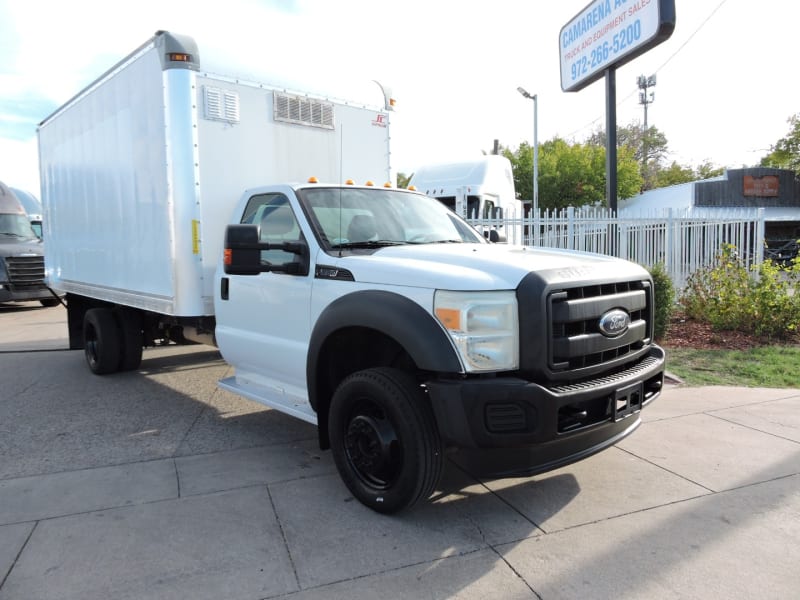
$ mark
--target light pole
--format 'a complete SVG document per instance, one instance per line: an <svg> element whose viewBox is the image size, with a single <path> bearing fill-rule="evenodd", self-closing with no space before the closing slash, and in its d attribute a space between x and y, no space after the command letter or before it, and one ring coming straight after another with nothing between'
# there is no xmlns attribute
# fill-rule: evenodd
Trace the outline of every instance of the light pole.
<svg viewBox="0 0 800 600"><path fill-rule="evenodd" d="M533 208L536 227L534 238L534 245L538 245L538 238L539 234L538 227L539 214L538 197L538 94L532 95L523 88L518 86L517 90L522 96L533 101L533 173L532 177L533 187Z"/></svg>

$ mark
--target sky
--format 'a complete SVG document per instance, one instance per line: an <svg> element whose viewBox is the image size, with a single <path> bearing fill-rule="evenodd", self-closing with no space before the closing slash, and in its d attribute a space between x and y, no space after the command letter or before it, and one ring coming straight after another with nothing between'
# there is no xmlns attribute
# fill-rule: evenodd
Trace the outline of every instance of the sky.
<svg viewBox="0 0 800 600"><path fill-rule="evenodd" d="M39 195L36 124L161 29L192 36L199 44L201 67L229 64L234 71L271 84L291 80L299 90L324 92L333 87L337 98L363 92L377 80L391 89L398 106L391 119L393 169L410 175L422 164L470 159L491 151L495 139L511 149L534 140L533 102L516 91L519 86L537 95L538 143L557 136L580 143L605 123L605 87L602 79L578 92L561 91L559 31L590 3L586 0L402 0L228 0L224 2L143 0L128 3L93 0L0 0L0 181ZM790 128L787 118L800 111L800 82L797 65L797 25L800 21L800 4L792 0L676 0L676 27L670 39L616 70L618 125L644 121L636 80L641 75L657 75L653 101L648 107L648 122L667 136L670 160L693 167L707 161L716 166L734 168L755 165ZM625 0L629 6L648 0Z"/></svg>

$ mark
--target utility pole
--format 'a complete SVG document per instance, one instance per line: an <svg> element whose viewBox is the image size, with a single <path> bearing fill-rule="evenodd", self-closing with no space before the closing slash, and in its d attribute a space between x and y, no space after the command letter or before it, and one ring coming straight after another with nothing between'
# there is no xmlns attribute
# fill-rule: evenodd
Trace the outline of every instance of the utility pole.
<svg viewBox="0 0 800 600"><path fill-rule="evenodd" d="M637 78L637 82L639 90L639 102L644 108L644 118L642 140L642 167L643 175L646 174L647 162L647 155L648 149L647 145L648 123L648 105L654 102L654 91L648 93L648 89L656 86L656 74L647 77L642 75Z"/></svg>

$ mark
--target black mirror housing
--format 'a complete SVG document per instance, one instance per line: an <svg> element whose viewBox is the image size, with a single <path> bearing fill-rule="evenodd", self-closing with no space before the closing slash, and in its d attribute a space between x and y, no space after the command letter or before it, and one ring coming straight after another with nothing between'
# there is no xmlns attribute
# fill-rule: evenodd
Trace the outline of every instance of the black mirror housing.
<svg viewBox="0 0 800 600"><path fill-rule="evenodd" d="M282 272L294 275L305 275L309 274L310 256L308 245L304 240L286 241L279 243L268 243L260 241L260 233L258 225L244 224L227 225L225 234L224 249L224 270L227 275L257 275L263 272ZM287 265L262 265L261 260L261 250L277 250L275 249L298 255L301 259L296 263L291 263Z"/></svg>

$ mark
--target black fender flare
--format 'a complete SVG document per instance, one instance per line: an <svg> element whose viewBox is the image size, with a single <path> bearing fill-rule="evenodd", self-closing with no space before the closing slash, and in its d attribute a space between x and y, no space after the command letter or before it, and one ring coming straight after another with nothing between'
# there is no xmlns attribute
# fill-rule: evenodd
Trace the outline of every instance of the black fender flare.
<svg viewBox="0 0 800 600"><path fill-rule="evenodd" d="M318 359L325 341L336 331L348 327L363 327L376 330L394 339L408 352L420 369L448 373L459 373L464 371L450 338L435 318L417 303L399 294L378 290L366 290L351 293L339 298L326 307L317 320L310 337L307 359L307 388L312 409L318 410L317 381Z"/></svg>

